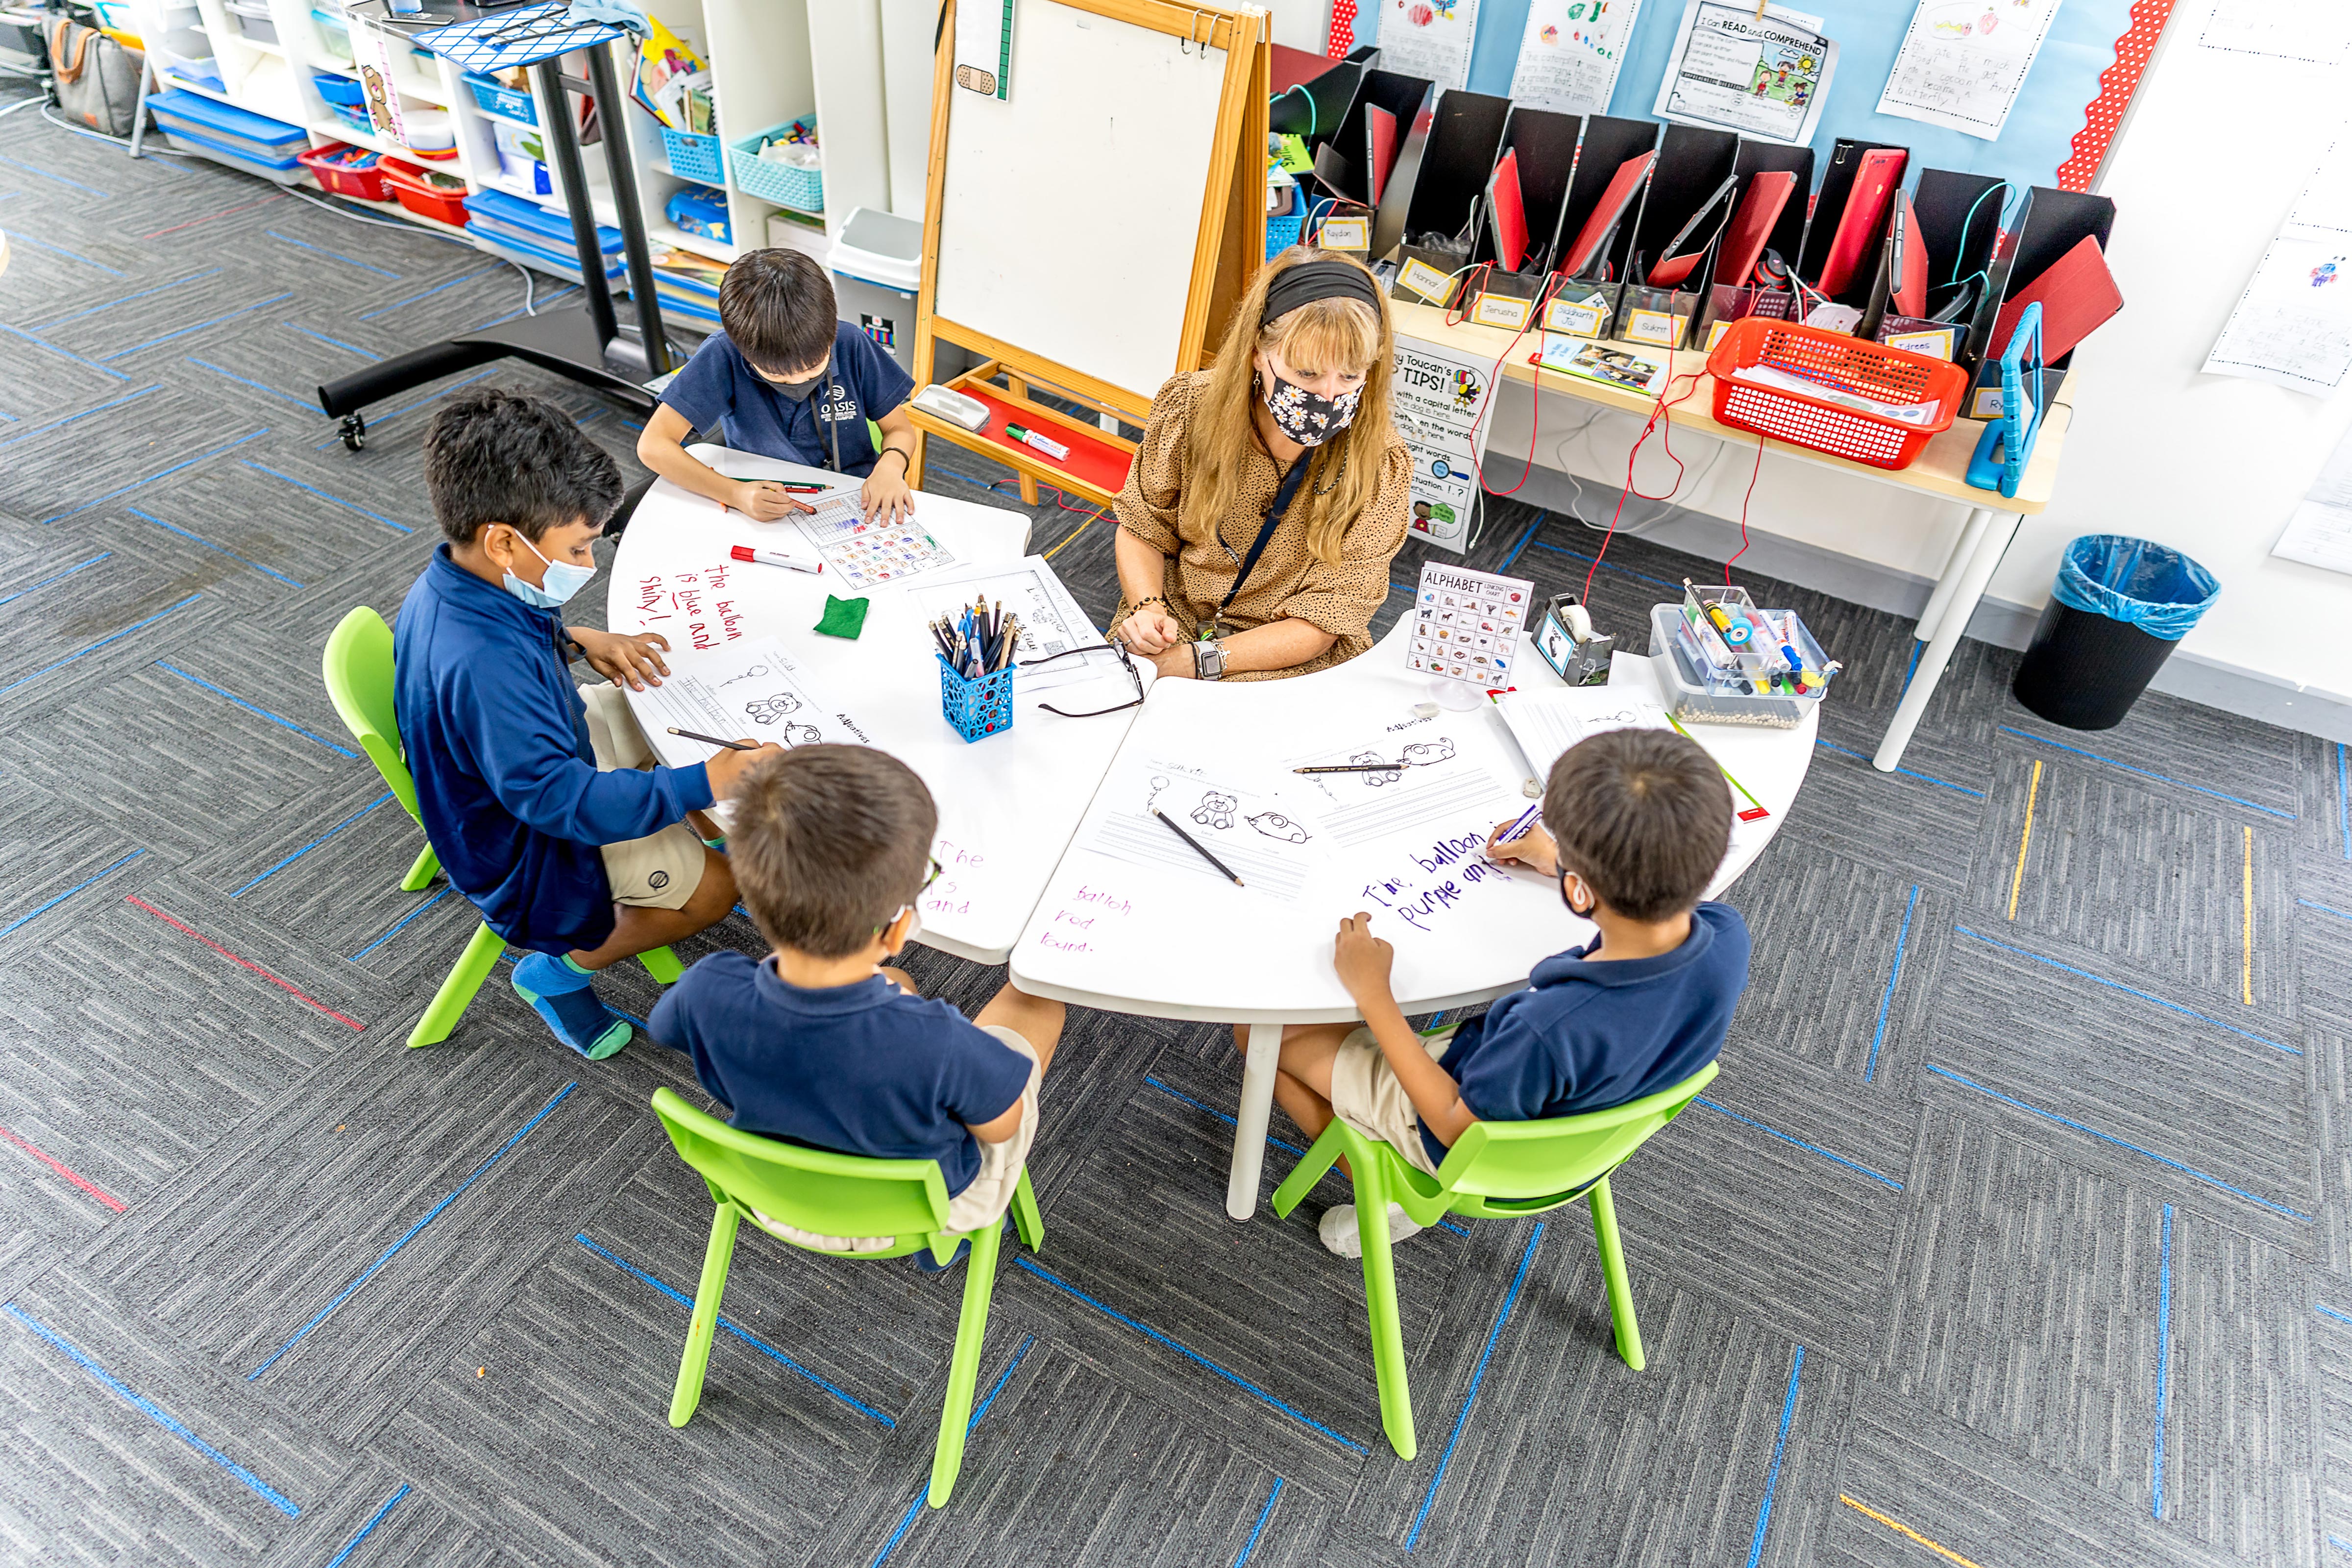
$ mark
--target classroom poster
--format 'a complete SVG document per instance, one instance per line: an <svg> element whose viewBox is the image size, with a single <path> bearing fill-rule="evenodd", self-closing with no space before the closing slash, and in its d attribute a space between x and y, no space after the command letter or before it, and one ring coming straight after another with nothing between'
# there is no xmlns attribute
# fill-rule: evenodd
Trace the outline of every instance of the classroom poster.
<svg viewBox="0 0 2352 1568"><path fill-rule="evenodd" d="M1480 0L1385 0L1378 29L1379 64L1381 69L1431 79L1442 89L1466 87Z"/></svg>
<svg viewBox="0 0 2352 1568"><path fill-rule="evenodd" d="M1393 418L1412 458L1411 534L1459 554L1465 547L1480 493L1479 470L1486 434L1482 416L1491 391L1491 360L1398 334L1396 341L1391 396Z"/></svg>
<svg viewBox="0 0 2352 1568"><path fill-rule="evenodd" d="M1998 139L2058 9L2058 0L1920 0L1876 108L1881 114L1914 120L1988 140Z"/></svg>
<svg viewBox="0 0 2352 1568"><path fill-rule="evenodd" d="M1605 115L1622 66L1625 46L1638 17L1642 0L1532 0L1508 95L1514 101L1564 113Z"/></svg>
<svg viewBox="0 0 2352 1568"><path fill-rule="evenodd" d="M1723 0L1688 0L1652 113L1660 118L1792 145L1810 142L1832 84L1838 52L1836 44L1821 33L1821 18L1778 5L1766 5L1760 18L1754 5Z"/></svg>

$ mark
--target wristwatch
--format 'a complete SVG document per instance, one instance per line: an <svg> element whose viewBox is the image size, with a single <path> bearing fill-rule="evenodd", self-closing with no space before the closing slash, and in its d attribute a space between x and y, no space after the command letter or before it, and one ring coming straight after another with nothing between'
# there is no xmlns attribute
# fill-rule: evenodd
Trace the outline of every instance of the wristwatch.
<svg viewBox="0 0 2352 1568"><path fill-rule="evenodd" d="M1226 668L1226 655L1222 642L1203 638L1192 643L1196 678L1205 680L1222 679Z"/></svg>

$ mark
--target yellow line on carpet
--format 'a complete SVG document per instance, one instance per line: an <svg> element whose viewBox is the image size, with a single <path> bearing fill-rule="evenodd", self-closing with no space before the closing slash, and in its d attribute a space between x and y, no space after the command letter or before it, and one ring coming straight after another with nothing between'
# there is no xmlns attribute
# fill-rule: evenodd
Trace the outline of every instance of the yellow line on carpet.
<svg viewBox="0 0 2352 1568"><path fill-rule="evenodd" d="M2252 1005L2254 1001L2252 984L2252 950L2253 936L2253 903L2252 833L2251 826L2244 826L2242 957L2242 1000L2244 1005Z"/></svg>
<svg viewBox="0 0 2352 1568"><path fill-rule="evenodd" d="M1901 1523L1857 1501L1849 1496L1841 1493L1839 1500L1890 1529L1931 1550L1963 1568L1981 1568L1978 1564Z"/></svg>
<svg viewBox="0 0 2352 1568"><path fill-rule="evenodd" d="M2007 912L2008 920L2014 921L2029 847L2039 783L2042 771L2042 762L2037 758L2033 765L2024 823Z"/></svg>

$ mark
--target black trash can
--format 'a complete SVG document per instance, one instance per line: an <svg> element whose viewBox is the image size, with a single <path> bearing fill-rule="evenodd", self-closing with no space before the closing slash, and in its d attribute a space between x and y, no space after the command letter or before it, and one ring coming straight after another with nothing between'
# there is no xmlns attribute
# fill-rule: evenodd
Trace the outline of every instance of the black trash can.
<svg viewBox="0 0 2352 1568"><path fill-rule="evenodd" d="M2080 536L2067 546L2053 591L2011 685L2018 702L2054 724L2083 731L2108 730L2121 721L2178 643L2218 596L2219 584L2204 567L2176 550L2127 536Z"/></svg>

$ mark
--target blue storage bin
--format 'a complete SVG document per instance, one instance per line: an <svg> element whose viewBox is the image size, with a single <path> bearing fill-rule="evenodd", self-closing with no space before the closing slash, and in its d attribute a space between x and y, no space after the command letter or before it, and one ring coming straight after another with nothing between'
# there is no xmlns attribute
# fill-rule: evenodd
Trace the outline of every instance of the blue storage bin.
<svg viewBox="0 0 2352 1568"><path fill-rule="evenodd" d="M469 232L520 260L576 278L580 269L570 219L501 191L485 189L465 198ZM623 237L618 229L599 225L596 231L599 248L607 259L605 276L617 280L625 271Z"/></svg>
<svg viewBox="0 0 2352 1568"><path fill-rule="evenodd" d="M529 92L508 88L489 77L469 72L460 78L484 113L532 125L538 124L534 101Z"/></svg>
<svg viewBox="0 0 2352 1568"><path fill-rule="evenodd" d="M688 185L674 193L664 208L668 220L683 233L724 244L731 243L731 233L724 191Z"/></svg>
<svg viewBox="0 0 2352 1568"><path fill-rule="evenodd" d="M260 171L300 173L297 153L309 150L309 134L302 127L287 124L192 92L173 89L152 95L147 101L159 125L175 136L186 138L209 150L228 153Z"/></svg>
<svg viewBox="0 0 2352 1568"><path fill-rule="evenodd" d="M330 72L312 72L312 80L320 96L331 106L363 110L365 106L365 90L361 82L354 79Z"/></svg>
<svg viewBox="0 0 2352 1568"><path fill-rule="evenodd" d="M737 188L752 196L812 215L824 211L823 169L800 169L788 164L764 162L758 156L763 141L782 140L795 129L813 135L816 128L814 115L803 115L729 146L728 154Z"/></svg>
<svg viewBox="0 0 2352 1568"><path fill-rule="evenodd" d="M1013 721L1013 695L1014 667L1010 666L977 679L967 679L955 670L943 657L934 654L940 668L943 717L968 743L1012 728Z"/></svg>
<svg viewBox="0 0 2352 1568"><path fill-rule="evenodd" d="M656 296L666 319L677 319L692 322L705 329L716 330L721 323L714 300L705 300L700 296L674 290L667 279L656 282Z"/></svg>
<svg viewBox="0 0 2352 1568"><path fill-rule="evenodd" d="M678 177L713 184L724 184L721 142L718 137L687 132L664 124L658 126L671 172Z"/></svg>

